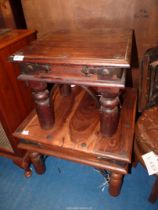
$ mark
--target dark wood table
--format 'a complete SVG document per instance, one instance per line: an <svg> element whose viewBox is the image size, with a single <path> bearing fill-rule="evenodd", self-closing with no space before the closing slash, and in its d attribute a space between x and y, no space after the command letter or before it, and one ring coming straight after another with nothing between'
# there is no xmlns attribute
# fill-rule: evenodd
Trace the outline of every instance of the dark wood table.
<svg viewBox="0 0 158 210"><path fill-rule="evenodd" d="M50 33L42 39L35 42L22 50L11 56L11 61L18 62L21 64L21 72L19 79L26 81L32 89L40 124L43 129L49 129L55 124L53 106L49 103L49 94L47 88L47 83L63 84L61 87L61 91L63 95L67 95L71 93L71 89L70 84L80 85L88 87L94 87L100 96L100 102L101 106L100 111L100 127L102 134L109 136L113 135L117 127L119 118L119 97L120 89L124 88L125 84L125 76L126 70L130 68L131 49L132 37L132 30L114 29L106 29L102 30L97 30L86 32L70 33L62 32Z"/></svg>
<svg viewBox="0 0 158 210"><path fill-rule="evenodd" d="M19 148L29 151L25 161L27 167L27 160L30 159L38 173L45 171L40 158L40 154L46 154L82 163L110 171L110 185L109 190L111 194L115 196L119 194L122 182L122 176L128 172L128 166L131 161L131 156L133 137L135 113L136 101L136 93L133 89L124 91L126 71L130 68L130 64L132 37L132 31L119 29L105 29L103 30L92 30L88 32L69 33L63 32L50 33L40 40L14 54L9 58L14 62L18 62L21 67L21 73L18 78L25 81L31 87L36 106L36 114L32 113L14 134L17 137L25 140L19 144ZM49 92L48 90L51 83L55 84ZM120 92L124 92L123 96Z"/></svg>

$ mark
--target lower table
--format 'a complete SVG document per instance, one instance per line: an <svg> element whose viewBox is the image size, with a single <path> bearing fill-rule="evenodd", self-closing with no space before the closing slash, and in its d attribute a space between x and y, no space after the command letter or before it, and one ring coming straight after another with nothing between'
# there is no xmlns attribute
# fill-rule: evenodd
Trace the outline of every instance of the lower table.
<svg viewBox="0 0 158 210"><path fill-rule="evenodd" d="M123 92L122 105L118 127L116 133L111 137L103 136L99 131L99 116L97 98L92 94L79 87L72 87L72 94L68 96L63 96L57 88L54 92L52 98L55 112L55 124L53 128L48 130L43 130L40 126L36 112L34 110L21 125L17 129L14 134L15 137L22 139L18 146L20 148L28 151L27 155L24 159L25 170L28 171L29 164L30 160L34 166L37 173L43 173L45 170L45 166L41 159L41 155L55 156L56 157L65 159L88 165L102 170L106 170L110 172L110 176L109 191L111 195L116 196L120 193L123 175L128 173L128 167L131 161L134 127L135 121L136 99L136 91L131 88L127 89Z"/></svg>

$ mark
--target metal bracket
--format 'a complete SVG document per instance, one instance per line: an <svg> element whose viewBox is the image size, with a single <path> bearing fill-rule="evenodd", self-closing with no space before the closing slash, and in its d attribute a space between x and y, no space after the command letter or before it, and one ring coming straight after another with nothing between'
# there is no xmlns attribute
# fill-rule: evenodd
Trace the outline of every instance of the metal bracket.
<svg viewBox="0 0 158 210"><path fill-rule="evenodd" d="M104 77L111 77L112 79L116 79L121 78L123 70L119 68L120 69L118 69L110 67L106 68L108 67L92 67L84 66L81 71L81 73L85 75L85 77L91 77L93 75L97 75L100 79L104 79Z"/></svg>
<svg viewBox="0 0 158 210"><path fill-rule="evenodd" d="M50 72L51 68L51 65L47 64L31 63L20 63L21 71L21 73L26 74L31 74L42 73L46 73Z"/></svg>

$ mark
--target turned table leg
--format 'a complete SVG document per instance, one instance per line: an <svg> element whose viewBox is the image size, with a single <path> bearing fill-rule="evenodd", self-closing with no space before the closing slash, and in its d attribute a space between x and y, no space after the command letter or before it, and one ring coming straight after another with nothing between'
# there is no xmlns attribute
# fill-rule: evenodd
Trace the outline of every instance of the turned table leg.
<svg viewBox="0 0 158 210"><path fill-rule="evenodd" d="M54 123L54 112L52 103L50 101L49 95L49 91L47 89L47 84L42 82L39 82L29 81L29 86L30 86L32 90L32 94L34 99L37 113L41 128L45 129L49 129L53 127Z"/></svg>
<svg viewBox="0 0 158 210"><path fill-rule="evenodd" d="M31 178L32 172L30 168L30 162L29 161L25 162L20 162L15 160L13 161L14 163L15 164L26 171L24 173L25 177L29 178L30 176Z"/></svg>
<svg viewBox="0 0 158 210"><path fill-rule="evenodd" d="M25 174L24 172L25 177L31 177L32 173L31 169L30 168L31 161L29 157L29 152L27 152L24 156L22 160L21 161L17 160L13 160L13 162L21 168L25 170Z"/></svg>
<svg viewBox="0 0 158 210"><path fill-rule="evenodd" d="M122 183L123 175L114 173L111 173L110 178L109 187L109 191L110 195L114 196L118 196L120 194Z"/></svg>
<svg viewBox="0 0 158 210"><path fill-rule="evenodd" d="M117 128L119 120L119 111L118 107L119 103L119 89L102 89L104 88L100 89L101 94L100 101L101 106L100 111L100 130L103 135L111 137L109 136L112 136L114 134Z"/></svg>
<svg viewBox="0 0 158 210"><path fill-rule="evenodd" d="M30 167L31 163L29 156L29 153L27 153L24 159L23 164L24 165L25 173L24 172L25 177L29 178L30 177L32 176L32 171Z"/></svg>
<svg viewBox="0 0 158 210"><path fill-rule="evenodd" d="M154 203L158 198L158 176L156 176L156 179L154 184L152 188L152 191L150 195L148 200L152 203Z"/></svg>
<svg viewBox="0 0 158 210"><path fill-rule="evenodd" d="M33 164L34 168L36 172L36 173L41 174L43 174L45 171L46 170L44 162L42 159L42 155L36 152L31 152L29 156L32 164Z"/></svg>
<svg viewBox="0 0 158 210"><path fill-rule="evenodd" d="M60 86L60 92L62 96L67 96L71 95L71 86L66 84L64 84Z"/></svg>

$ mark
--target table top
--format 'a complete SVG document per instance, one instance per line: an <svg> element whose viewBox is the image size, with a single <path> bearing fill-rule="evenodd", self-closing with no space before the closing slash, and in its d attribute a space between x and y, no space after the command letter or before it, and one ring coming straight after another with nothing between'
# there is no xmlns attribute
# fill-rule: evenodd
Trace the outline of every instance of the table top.
<svg viewBox="0 0 158 210"><path fill-rule="evenodd" d="M54 104L55 122L53 129L45 130L41 129L39 123L37 115L33 113L21 124L14 134L15 137L26 140L28 144L39 145L40 149L44 145L49 147L49 150L60 153L56 156L60 156L66 153L71 154L69 159L72 159L72 156L80 157L81 155L85 157L94 157L98 160L109 160L120 161L126 163L130 163L131 159L133 140L133 134L135 122L136 96L136 91L132 89L125 91L125 98L122 109L120 115L120 119L117 131L112 137L107 137L103 136L100 132L99 110L96 106L95 100L87 93L82 89L78 87L74 87L71 95L66 97L60 95L58 89L54 92L53 97Z"/></svg>
<svg viewBox="0 0 158 210"><path fill-rule="evenodd" d="M86 65L101 66L101 65L108 66L116 66L128 68L130 67L131 50L132 40L132 35L133 31L130 29L119 29L104 28L106 29L84 31L84 32L81 31L72 33L66 32L51 32L40 39L11 56L11 60L16 61L43 63L64 64ZM23 56L18 60L13 56Z"/></svg>

